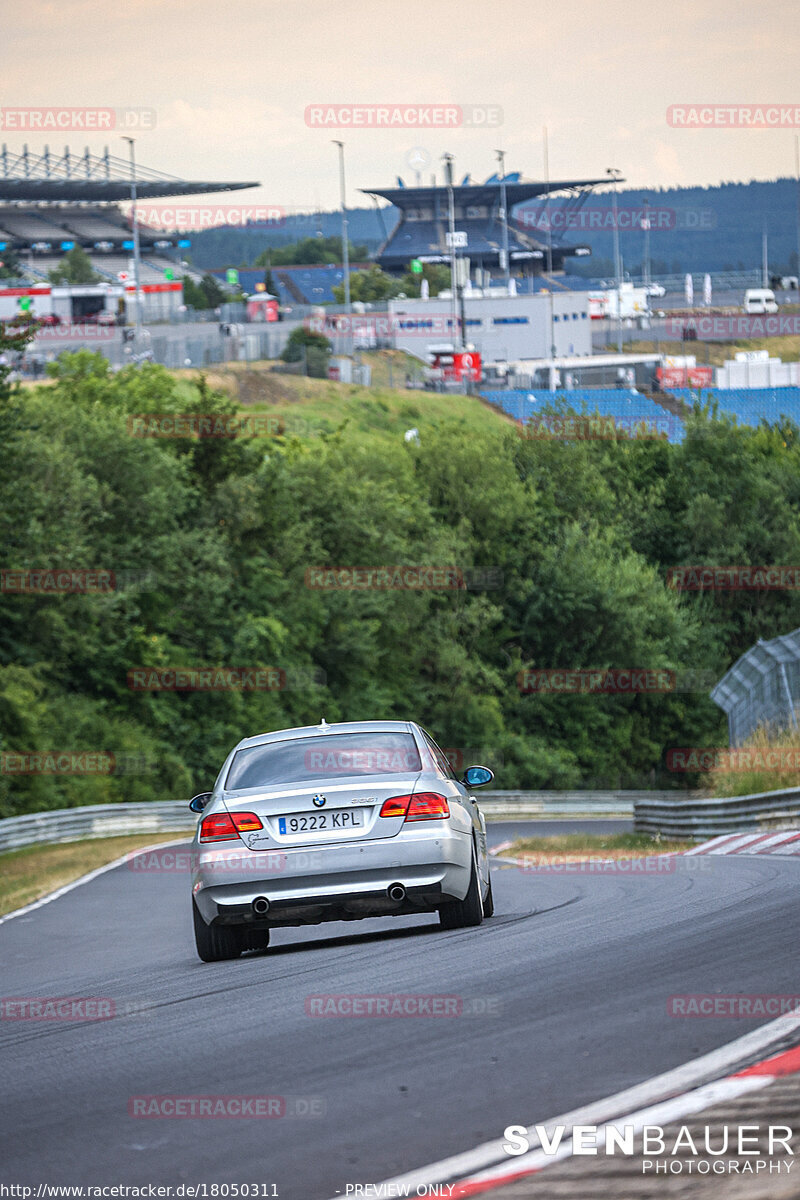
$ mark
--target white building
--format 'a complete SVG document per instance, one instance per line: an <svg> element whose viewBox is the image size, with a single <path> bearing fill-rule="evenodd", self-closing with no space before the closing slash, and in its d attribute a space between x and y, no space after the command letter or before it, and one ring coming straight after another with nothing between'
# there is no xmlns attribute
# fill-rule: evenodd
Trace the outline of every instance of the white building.
<svg viewBox="0 0 800 1200"><path fill-rule="evenodd" d="M592 354L592 341L587 293L581 292L559 291L532 295L465 295L463 302L465 323L464 340L475 347L486 363L550 357L554 347L556 356L582 356ZM444 295L431 299L397 299L389 302L390 324L395 347L425 359L429 346L453 339L452 301Z"/></svg>

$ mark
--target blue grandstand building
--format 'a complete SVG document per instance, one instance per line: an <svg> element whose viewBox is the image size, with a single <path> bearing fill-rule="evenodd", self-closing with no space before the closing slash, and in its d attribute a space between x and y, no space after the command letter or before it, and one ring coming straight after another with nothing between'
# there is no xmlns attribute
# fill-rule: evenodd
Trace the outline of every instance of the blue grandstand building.
<svg viewBox="0 0 800 1200"><path fill-rule="evenodd" d="M512 222L513 210L524 203L538 200L542 208L552 193L568 192L567 206L571 212L580 208L594 187L608 184L608 179L557 181L549 184L542 182L522 182L517 173L507 175L503 182L496 174L481 184L473 184L468 178L453 188L456 228L468 236L463 255L470 260L470 270L495 271L502 267L503 234L502 185L504 181L509 213L508 220L509 265L513 276L524 277L541 274L547 270L551 256L553 272L563 272L565 258L587 256L592 252L587 245L567 245L556 236L549 247ZM448 192L446 187L436 185L407 187L400 178L395 188L363 189L366 194L384 199L399 209L400 219L377 253L377 263L388 272L405 272L413 259L431 263L445 263L450 261L446 240L448 225Z"/></svg>

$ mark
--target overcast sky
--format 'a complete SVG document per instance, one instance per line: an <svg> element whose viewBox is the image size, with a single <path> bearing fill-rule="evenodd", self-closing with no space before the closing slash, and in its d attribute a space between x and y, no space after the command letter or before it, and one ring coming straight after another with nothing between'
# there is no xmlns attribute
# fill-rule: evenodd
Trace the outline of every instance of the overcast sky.
<svg viewBox="0 0 800 1200"><path fill-rule="evenodd" d="M495 170L494 148L507 150L507 169L535 179L543 175L542 126L549 128L551 178L595 177L616 166L634 186L665 187L794 174L796 129L679 128L667 123L669 106L697 104L778 104L800 108L800 7L795 0L551 0L380 0L243 0L225 5L216 0L125 0L121 5L104 0L0 0L0 103L3 107L60 106L135 107L155 110L156 125L138 136L139 162L185 178L260 180L262 187L251 199L290 208L335 207L339 200L335 137L346 142L348 204L360 203L357 188L393 184L397 174L414 183L408 155L419 147L426 181L446 150L455 154L458 180L468 172L481 181ZM419 104L491 105L503 123L494 127L343 129L308 127L305 113L310 105ZM23 133L5 128L0 133L11 149L72 146L127 152L118 134Z"/></svg>

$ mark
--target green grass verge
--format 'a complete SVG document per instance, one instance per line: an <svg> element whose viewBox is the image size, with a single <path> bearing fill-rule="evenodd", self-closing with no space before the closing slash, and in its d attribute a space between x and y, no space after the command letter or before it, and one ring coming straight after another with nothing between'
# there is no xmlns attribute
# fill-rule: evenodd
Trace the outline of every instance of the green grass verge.
<svg viewBox="0 0 800 1200"><path fill-rule="evenodd" d="M240 369L212 366L203 372L209 386L226 392L248 413L265 413L284 421L288 433L303 437L318 437L335 431L345 423L350 431L395 439L414 426L422 435L428 430L446 425L469 430L481 436L499 436L515 428L512 420L476 396L452 395L386 386L365 387L271 372L268 364L232 364ZM194 383L197 373L175 372L180 384L186 390L187 400L197 399ZM404 374L402 362L393 365L394 381L400 381ZM378 377L386 377L388 369L384 363Z"/></svg>
<svg viewBox="0 0 800 1200"><path fill-rule="evenodd" d="M0 916L37 900L91 871L124 855L127 851L154 844L174 840L182 836L180 832L110 837L51 845L37 844L0 855ZM186 831L187 842L192 836L192 831Z"/></svg>
<svg viewBox="0 0 800 1200"><path fill-rule="evenodd" d="M564 860L566 855L571 860L592 857L600 857L612 859L625 859L686 850L695 844L689 840L661 839L649 834L626 833L612 834L594 834L576 833L550 837L536 837L516 840L510 849L504 853L510 856L535 855L545 861L549 858Z"/></svg>

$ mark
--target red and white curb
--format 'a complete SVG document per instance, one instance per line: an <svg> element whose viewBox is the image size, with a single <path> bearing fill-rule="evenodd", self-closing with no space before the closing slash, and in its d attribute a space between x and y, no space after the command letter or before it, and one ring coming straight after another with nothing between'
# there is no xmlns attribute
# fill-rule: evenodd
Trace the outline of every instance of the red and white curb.
<svg viewBox="0 0 800 1200"><path fill-rule="evenodd" d="M682 857L743 855L772 855L786 857L800 857L800 830L785 830L780 832L764 833L754 832L722 835L682 852L666 852L662 855L655 854L646 857ZM530 859L508 857L506 853L513 845L513 841L505 841L490 848L489 855L498 861L521 866L530 866Z"/></svg>
<svg viewBox="0 0 800 1200"><path fill-rule="evenodd" d="M797 1036L797 1016L782 1016L718 1049L624 1091L538 1124L549 1143L559 1126L566 1132L556 1151L546 1155L535 1122L525 1127L530 1151L514 1158L505 1151L505 1138L499 1138L443 1160L375 1184L362 1194L378 1198L415 1195L439 1196L454 1200L486 1192L539 1172L574 1154L569 1132L576 1126L596 1126L598 1144L604 1142L604 1129L624 1124L639 1132L645 1124L662 1125L702 1111L722 1102L764 1089L780 1077L800 1072L800 1047L760 1059L744 1069L735 1069L745 1060L766 1052L789 1035Z"/></svg>
<svg viewBox="0 0 800 1200"><path fill-rule="evenodd" d="M713 855L767 855L800 856L800 830L785 830L780 832L733 834L722 835L684 852L684 856Z"/></svg>
<svg viewBox="0 0 800 1200"><path fill-rule="evenodd" d="M762 1061L734 1074L658 1104L624 1115L624 1124L636 1134L649 1125L663 1126L707 1109L717 1104L730 1102L746 1094L761 1090L780 1077L800 1072L800 1046ZM543 1150L535 1150L511 1160L503 1167L493 1168L456 1182L450 1193L451 1200L478 1194L537 1173L547 1167L572 1156L572 1141L548 1154ZM603 1143L606 1128L614 1126L614 1122L598 1127L596 1138L598 1145Z"/></svg>

